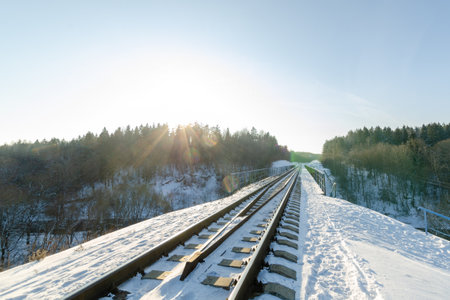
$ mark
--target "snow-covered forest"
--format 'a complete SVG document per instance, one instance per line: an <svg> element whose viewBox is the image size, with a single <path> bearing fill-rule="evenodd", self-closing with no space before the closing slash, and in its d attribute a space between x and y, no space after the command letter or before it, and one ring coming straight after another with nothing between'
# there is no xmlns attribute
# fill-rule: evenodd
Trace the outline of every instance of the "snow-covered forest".
<svg viewBox="0 0 450 300"><path fill-rule="evenodd" d="M338 189L343 198L353 202L395 217L408 223L417 223L418 206L422 206L446 215L450 214L450 201L449 197L450 181L450 124L433 123L414 128L404 127L395 129L378 127L369 129L365 128L349 132L345 137L337 137L326 142L323 147L322 162L337 179Z"/></svg>
<svg viewBox="0 0 450 300"><path fill-rule="evenodd" d="M110 134L105 128L98 136L90 132L71 141L53 139L49 141L23 142L0 146L0 269L64 249L105 233L169 211L220 198L226 192L221 188L223 177L230 172L271 166L271 162L282 159L289 159L289 153L286 147L278 145L276 138L267 133L253 129L232 133L228 130L196 124L183 126L170 130L168 125L159 125L119 128Z"/></svg>

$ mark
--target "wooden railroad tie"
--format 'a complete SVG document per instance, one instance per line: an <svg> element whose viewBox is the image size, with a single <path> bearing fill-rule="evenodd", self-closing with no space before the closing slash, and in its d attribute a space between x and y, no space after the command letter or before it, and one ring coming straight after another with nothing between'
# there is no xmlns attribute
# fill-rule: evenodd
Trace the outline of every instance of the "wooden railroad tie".
<svg viewBox="0 0 450 300"><path fill-rule="evenodd" d="M265 231L260 230L253 230L249 232L252 234L256 235L260 235Z"/></svg>
<svg viewBox="0 0 450 300"><path fill-rule="evenodd" d="M288 216L293 216L297 218L297 219L301 216L299 214L287 211L286 214Z"/></svg>
<svg viewBox="0 0 450 300"><path fill-rule="evenodd" d="M213 235L201 234L200 236L199 234L199 239L209 239L213 237Z"/></svg>
<svg viewBox="0 0 450 300"><path fill-rule="evenodd" d="M242 241L249 242L258 242L259 240L258 238L254 237L244 237L243 236Z"/></svg>
<svg viewBox="0 0 450 300"><path fill-rule="evenodd" d="M280 231L278 234L281 236L288 238L292 240L297 240L298 242L298 236L290 233L288 232Z"/></svg>
<svg viewBox="0 0 450 300"><path fill-rule="evenodd" d="M149 279L164 280L170 273L170 271L166 271L152 270L152 271L146 274L141 278L144 279Z"/></svg>
<svg viewBox="0 0 450 300"><path fill-rule="evenodd" d="M242 253L249 254L251 252L251 248L247 247L233 247L232 250L232 252L238 253Z"/></svg>
<svg viewBox="0 0 450 300"><path fill-rule="evenodd" d="M287 223L293 225L297 227L299 227L299 223L288 219L287 220L283 220L284 223Z"/></svg>
<svg viewBox="0 0 450 300"><path fill-rule="evenodd" d="M269 265L269 272L276 273L289 278L296 280L296 271L289 268L283 265L277 264L273 264Z"/></svg>
<svg viewBox="0 0 450 300"><path fill-rule="evenodd" d="M203 244L187 244L185 247L185 249L199 249L201 248Z"/></svg>
<svg viewBox="0 0 450 300"><path fill-rule="evenodd" d="M284 258L295 263L297 262L297 256L289 252L282 250L273 250L274 256Z"/></svg>
<svg viewBox="0 0 450 300"><path fill-rule="evenodd" d="M279 227L281 228L293 231L297 233L299 233L299 232L298 228L296 228L290 225L283 225Z"/></svg>
<svg viewBox="0 0 450 300"><path fill-rule="evenodd" d="M286 219L297 220L300 218L287 214L283 217Z"/></svg>
<svg viewBox="0 0 450 300"><path fill-rule="evenodd" d="M225 277L207 276L202 282L202 284L227 289L225 290L229 290L234 280L232 279L234 278Z"/></svg>
<svg viewBox="0 0 450 300"><path fill-rule="evenodd" d="M172 255L169 259L168 257L168 261L174 261L183 262L188 261L186 260L190 257L189 256L181 255Z"/></svg>
<svg viewBox="0 0 450 300"><path fill-rule="evenodd" d="M281 245L283 245L296 249L298 249L298 247L297 243L295 243L291 241L283 239L276 239L276 242Z"/></svg>
<svg viewBox="0 0 450 300"><path fill-rule="evenodd" d="M278 283L269 282L269 283L264 284L264 293L270 294L275 296L284 300L294 300L295 298L295 292L294 290L287 287Z"/></svg>
<svg viewBox="0 0 450 300"><path fill-rule="evenodd" d="M236 268L241 268L242 264L243 266L243 261L241 260L234 260L228 259L224 259L218 264L221 266L231 267Z"/></svg>

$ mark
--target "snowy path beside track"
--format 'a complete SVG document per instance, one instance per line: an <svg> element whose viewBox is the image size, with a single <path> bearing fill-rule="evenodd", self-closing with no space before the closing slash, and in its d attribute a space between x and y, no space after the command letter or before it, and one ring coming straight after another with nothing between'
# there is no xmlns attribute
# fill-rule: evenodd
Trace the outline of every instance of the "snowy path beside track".
<svg viewBox="0 0 450 300"><path fill-rule="evenodd" d="M301 216L302 226L306 231L303 248L301 299L397 299L401 298L414 299L448 299L448 288L450 284L450 242L424 233L393 219L376 212L343 200L323 196L321 191L308 172L302 172L302 210L305 215Z"/></svg>

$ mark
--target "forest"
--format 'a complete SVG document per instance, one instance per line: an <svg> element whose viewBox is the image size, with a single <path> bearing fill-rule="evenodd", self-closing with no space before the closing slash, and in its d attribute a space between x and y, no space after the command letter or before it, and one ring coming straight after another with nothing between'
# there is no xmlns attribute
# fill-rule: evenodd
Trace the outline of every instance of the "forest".
<svg viewBox="0 0 450 300"><path fill-rule="evenodd" d="M231 133L228 129L222 131L219 127L210 127L205 125L193 124L170 129L167 124L157 124L134 127L119 128L110 133L105 129L98 135L90 132L70 141L54 139L48 141L20 142L0 147L0 248L1 252L0 269L9 265L10 255L19 243L26 243L29 254L44 250L50 252L60 250L64 243L71 244L76 236L76 231L86 229L88 225L92 230L91 237L136 221L144 217L149 217L171 210L171 204L148 188L151 179L168 168L172 168L184 172L198 168L211 168L218 177L233 171L256 168L269 167L271 162L282 159L289 160L290 153L285 146L279 146L275 137L266 132L258 131L254 128ZM125 170L131 170L134 177L119 184L114 180L115 176ZM105 229L102 225L103 219L115 216L117 227ZM62 231L66 236L63 242L55 243L49 241ZM95 222L98 229L80 219L82 215ZM86 190L92 191L83 199L80 195ZM81 206L79 201L89 201L89 206ZM143 215L142 211L150 211L154 213ZM109 188L97 189L98 184Z"/></svg>
<svg viewBox="0 0 450 300"><path fill-rule="evenodd" d="M394 204L397 209L407 214L421 205L447 215L450 211L449 195L450 185L450 124L433 123L414 128L405 126L394 129L387 127L364 128L349 132L346 136L333 138L324 144L321 161L335 175L342 194L347 199L357 203L362 202L367 206L374 206L374 201L379 201ZM372 189L367 189L369 180L382 193L374 197ZM359 194L363 199L358 199Z"/></svg>

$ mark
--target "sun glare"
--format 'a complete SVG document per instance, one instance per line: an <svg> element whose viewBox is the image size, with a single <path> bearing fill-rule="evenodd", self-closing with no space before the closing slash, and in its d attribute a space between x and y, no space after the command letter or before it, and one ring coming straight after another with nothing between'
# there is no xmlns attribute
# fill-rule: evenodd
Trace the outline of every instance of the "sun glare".
<svg viewBox="0 0 450 300"><path fill-rule="evenodd" d="M137 55L133 58L117 62L117 67L93 87L86 90L85 97L77 97L84 99L89 98L92 105L102 106L107 108L112 119L127 119L137 123L156 122L168 123L172 127L177 125L198 122L209 124L232 124L237 128L247 127L246 121L239 114L244 111L257 110L268 98L267 88L257 80L256 76L250 75L235 65L204 55L156 54L155 53ZM214 144L214 140L210 140L206 143Z"/></svg>

